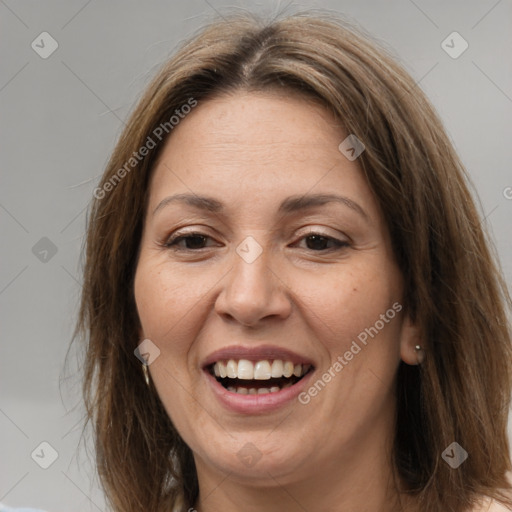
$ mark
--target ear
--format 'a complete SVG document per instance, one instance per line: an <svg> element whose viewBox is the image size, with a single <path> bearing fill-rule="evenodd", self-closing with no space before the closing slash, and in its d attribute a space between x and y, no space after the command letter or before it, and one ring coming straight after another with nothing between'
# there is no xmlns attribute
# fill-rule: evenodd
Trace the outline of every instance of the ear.
<svg viewBox="0 0 512 512"><path fill-rule="evenodd" d="M424 359L424 347L418 327L413 323L408 315L406 315L403 321L400 343L400 352L401 358L406 364L413 365L417 365L422 363Z"/></svg>

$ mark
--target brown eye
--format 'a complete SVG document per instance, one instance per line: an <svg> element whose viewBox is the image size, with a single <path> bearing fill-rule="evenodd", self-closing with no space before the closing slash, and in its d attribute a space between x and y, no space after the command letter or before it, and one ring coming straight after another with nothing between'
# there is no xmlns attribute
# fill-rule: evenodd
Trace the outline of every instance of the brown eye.
<svg viewBox="0 0 512 512"><path fill-rule="evenodd" d="M335 238L318 233L309 233L301 238L300 240L306 240L306 248L313 251L318 252L330 251L340 249L349 246L349 243L345 241L339 240ZM331 247L327 246L331 243Z"/></svg>
<svg viewBox="0 0 512 512"><path fill-rule="evenodd" d="M350 245L348 242L318 233L310 233L300 238L299 241L306 240L306 249L316 252L325 252L339 250ZM170 239L164 244L166 248L171 248L175 250L184 250L193 251L206 248L206 241L212 237L201 233L191 233L189 234L179 234Z"/></svg>
<svg viewBox="0 0 512 512"><path fill-rule="evenodd" d="M201 233L193 233L185 235L179 235L169 240L165 245L167 247L176 247L180 250L195 250L204 248L205 241L210 237ZM185 241L185 247L177 245Z"/></svg>

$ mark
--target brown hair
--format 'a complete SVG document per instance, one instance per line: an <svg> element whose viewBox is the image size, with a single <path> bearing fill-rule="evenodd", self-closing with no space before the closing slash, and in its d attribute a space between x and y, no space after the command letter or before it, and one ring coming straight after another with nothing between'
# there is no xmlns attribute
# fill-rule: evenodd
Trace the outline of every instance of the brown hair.
<svg viewBox="0 0 512 512"><path fill-rule="evenodd" d="M192 453L171 423L153 386L146 387L134 350L138 343L139 321L134 301L133 282L147 201L149 177L166 138L128 171L125 164L173 114L192 99L200 104L215 96L239 90L297 92L324 105L348 132L362 140L366 148L358 160L384 214L405 283L404 307L419 327L426 356L421 367L400 364L397 379L397 411L393 467L408 492L416 495L424 512L465 511L482 495L507 500L501 492L510 489L505 473L511 468L506 428L512 381L511 333L506 314L512 304L469 191L468 178L435 111L412 78L389 53L359 29L330 14L303 12L269 22L249 15L232 15L208 25L179 49L154 78L131 115L106 168L88 218L83 293L75 337L81 335L88 342L83 391L89 419L93 422L98 471L106 494L116 512L168 510L180 502L185 509L194 505L199 489ZM440 454L455 440L469 453L469 457L456 471L443 461Z"/></svg>

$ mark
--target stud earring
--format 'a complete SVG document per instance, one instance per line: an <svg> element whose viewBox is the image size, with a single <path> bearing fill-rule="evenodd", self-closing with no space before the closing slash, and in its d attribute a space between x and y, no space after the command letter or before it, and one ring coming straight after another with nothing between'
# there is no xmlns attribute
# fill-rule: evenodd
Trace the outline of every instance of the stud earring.
<svg viewBox="0 0 512 512"><path fill-rule="evenodd" d="M418 360L418 364L420 364L423 362L424 358L424 353L422 348L420 345L416 345L414 349L417 354Z"/></svg>

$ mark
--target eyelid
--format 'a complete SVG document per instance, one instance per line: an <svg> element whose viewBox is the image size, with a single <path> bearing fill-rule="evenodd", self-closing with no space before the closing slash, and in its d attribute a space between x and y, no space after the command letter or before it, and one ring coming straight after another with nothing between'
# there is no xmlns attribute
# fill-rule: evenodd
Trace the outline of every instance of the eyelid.
<svg viewBox="0 0 512 512"><path fill-rule="evenodd" d="M197 228L183 228L186 231L181 231L182 228L178 228L171 235L167 235L165 238L166 242L172 238L174 239L180 236L188 236L193 235L213 237L215 236L201 231L199 230L206 229L210 229L205 226L200 226ZM316 234L331 238L337 239L340 236L347 238L347 241L350 241L350 237L342 233L341 235L332 235L322 229L326 228L319 228L313 227L309 226L303 227L308 230L303 233L300 231L304 228L296 228L296 230L300 233L296 236L303 236L309 234Z"/></svg>
<svg viewBox="0 0 512 512"><path fill-rule="evenodd" d="M347 239L347 243L349 241L349 237L343 233L338 235L336 234L330 234L330 233L326 231L326 228L312 227L308 227L303 229L308 229L304 232L302 232L299 228L299 232L297 236L304 236L310 234L316 234L327 237L327 238L338 239L339 241L343 241L344 240L339 240L340 237L343 237Z"/></svg>
<svg viewBox="0 0 512 512"><path fill-rule="evenodd" d="M163 243L166 243L177 238L181 236L190 236L194 235L215 238L216 234L216 230L209 227L205 225L197 224L199 225L178 227L171 232L163 236Z"/></svg>

